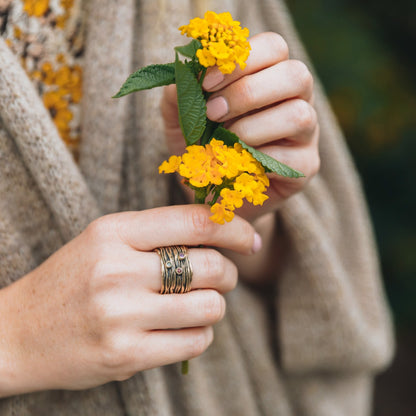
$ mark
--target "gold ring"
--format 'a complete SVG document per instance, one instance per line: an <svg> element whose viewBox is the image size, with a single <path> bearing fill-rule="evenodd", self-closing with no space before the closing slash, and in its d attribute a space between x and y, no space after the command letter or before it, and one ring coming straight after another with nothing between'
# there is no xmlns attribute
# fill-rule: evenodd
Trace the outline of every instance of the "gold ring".
<svg viewBox="0 0 416 416"><path fill-rule="evenodd" d="M191 291L191 286L193 271L188 255L188 250L186 246L168 246L154 249L158 253L161 262L162 280L160 294L184 293Z"/></svg>

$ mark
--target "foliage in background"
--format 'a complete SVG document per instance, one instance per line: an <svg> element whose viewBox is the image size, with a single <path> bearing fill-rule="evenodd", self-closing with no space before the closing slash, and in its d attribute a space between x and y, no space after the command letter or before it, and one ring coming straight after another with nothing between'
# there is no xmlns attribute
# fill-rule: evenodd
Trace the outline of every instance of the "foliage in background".
<svg viewBox="0 0 416 416"><path fill-rule="evenodd" d="M363 180L376 232L387 291L398 325L409 326L416 324L416 189L414 172L416 164L416 56L414 52L416 37L416 2L409 0L401 0L393 4L385 0L370 0L366 3L348 0L288 0L288 5L292 12L298 29L341 124Z"/></svg>

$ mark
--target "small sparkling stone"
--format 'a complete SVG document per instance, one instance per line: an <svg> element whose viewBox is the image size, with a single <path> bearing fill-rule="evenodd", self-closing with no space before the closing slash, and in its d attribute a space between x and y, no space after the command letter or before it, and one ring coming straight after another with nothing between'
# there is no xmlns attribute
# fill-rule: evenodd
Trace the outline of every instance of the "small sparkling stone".
<svg viewBox="0 0 416 416"><path fill-rule="evenodd" d="M180 260L184 260L186 257L186 255L182 252L180 252L178 256Z"/></svg>
<svg viewBox="0 0 416 416"><path fill-rule="evenodd" d="M167 268L171 268L172 266L172 264L169 260L168 262L167 260L166 265Z"/></svg>
<svg viewBox="0 0 416 416"><path fill-rule="evenodd" d="M180 275L181 274L183 273L183 269L179 267L176 269L176 273Z"/></svg>

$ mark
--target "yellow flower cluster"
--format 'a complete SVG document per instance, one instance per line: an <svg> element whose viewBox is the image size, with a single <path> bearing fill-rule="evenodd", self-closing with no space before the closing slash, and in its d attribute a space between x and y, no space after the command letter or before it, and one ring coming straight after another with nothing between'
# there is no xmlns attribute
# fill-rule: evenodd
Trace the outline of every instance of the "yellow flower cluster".
<svg viewBox="0 0 416 416"><path fill-rule="evenodd" d="M40 17L45 16L50 10L50 0L23 0L23 11L27 13L29 16ZM74 0L61 0L60 5L63 10L63 14L56 16L55 24L60 28L63 29L70 15L70 10L74 4Z"/></svg>
<svg viewBox="0 0 416 416"><path fill-rule="evenodd" d="M23 0L23 10L30 16L40 17L44 15L47 11L49 8L49 0Z"/></svg>
<svg viewBox="0 0 416 416"><path fill-rule="evenodd" d="M29 75L33 78L42 81L48 88L43 94L43 101L46 107L49 111L62 139L69 145L73 144L79 139L72 137L70 125L73 115L69 107L70 104L77 104L80 102L82 93L82 71L80 65L69 66L65 64L64 57L58 57L57 61L64 64L55 70L50 62L45 62L42 66L40 71L35 71Z"/></svg>
<svg viewBox="0 0 416 416"><path fill-rule="evenodd" d="M217 65L222 73L227 74L231 73L235 68L237 63L243 69L245 68L247 59L250 52L250 45L247 39L249 35L249 29L240 27L240 22L233 20L231 14L228 12L218 14L211 11L206 11L204 19L198 18L191 19L189 25L180 26L181 33L200 41L202 45L202 49L198 49L196 54L201 65L208 67Z"/></svg>
<svg viewBox="0 0 416 416"><path fill-rule="evenodd" d="M214 200L210 202L212 215L210 218L217 223L222 224L226 221L231 221L234 216L234 210L242 206L244 198L249 202L255 205L261 205L269 197L264 193L269 185L269 180L265 173L263 166L246 150L238 142L232 147L226 146L222 140L213 139L206 146L194 145L186 147L187 152L180 156L171 156L168 161L164 161L159 167L159 173L172 173L177 172L185 179L185 183L195 188L205 188L207 197L209 193L214 196ZM220 202L216 200L221 196Z"/></svg>

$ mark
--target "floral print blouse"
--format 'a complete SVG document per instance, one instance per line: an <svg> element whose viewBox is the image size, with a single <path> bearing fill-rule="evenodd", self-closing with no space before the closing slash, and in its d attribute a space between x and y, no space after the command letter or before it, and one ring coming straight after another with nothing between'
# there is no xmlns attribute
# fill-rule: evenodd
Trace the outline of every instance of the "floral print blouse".
<svg viewBox="0 0 416 416"><path fill-rule="evenodd" d="M84 18L81 7L81 0L0 0L0 35L20 60L21 64L34 84L51 116L61 137L77 160L80 138L80 104L82 89L83 27Z"/></svg>

